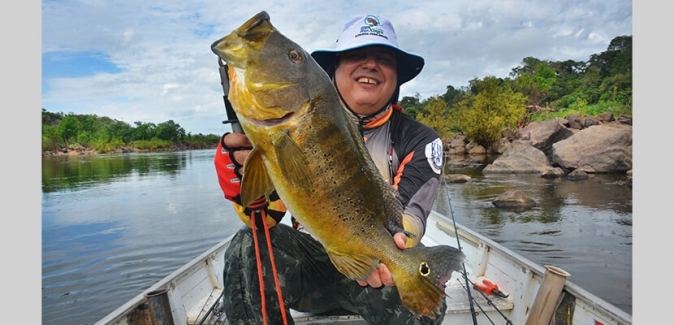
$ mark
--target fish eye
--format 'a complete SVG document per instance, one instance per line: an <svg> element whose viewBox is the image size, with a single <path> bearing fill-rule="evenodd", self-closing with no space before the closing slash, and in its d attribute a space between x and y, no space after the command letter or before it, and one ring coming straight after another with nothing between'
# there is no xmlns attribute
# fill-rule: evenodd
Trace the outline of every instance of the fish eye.
<svg viewBox="0 0 674 325"><path fill-rule="evenodd" d="M424 277L428 276L430 273L430 268L426 262L422 262L419 267L419 274Z"/></svg>
<svg viewBox="0 0 674 325"><path fill-rule="evenodd" d="M296 50L291 50L288 55L289 59L293 62L298 62L302 60L302 57L300 53Z"/></svg>

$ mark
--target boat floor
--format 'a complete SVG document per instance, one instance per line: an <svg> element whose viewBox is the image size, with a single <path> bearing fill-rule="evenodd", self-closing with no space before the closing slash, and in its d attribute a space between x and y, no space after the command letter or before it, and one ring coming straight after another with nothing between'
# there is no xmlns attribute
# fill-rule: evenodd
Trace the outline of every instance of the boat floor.
<svg viewBox="0 0 674 325"><path fill-rule="evenodd" d="M221 293L221 289L216 289L198 306L202 306L200 310L193 316L188 318L188 324L207 324L211 325L222 324L230 324L228 323L222 310L222 305L219 300ZM460 277L455 278L453 275L452 281L449 282L446 288L446 292L448 296L446 299L447 307L446 314L452 314L465 313L470 314L471 308L468 297L468 293L465 289L465 280ZM362 325L367 324L360 316L354 315L319 315L321 316L291 310L292 317L296 324L301 324L305 325L312 324ZM497 310L503 312L513 309L513 301L511 297L505 298L494 296L488 296L489 300L477 290L471 290L471 294L474 302L474 311L479 313Z"/></svg>

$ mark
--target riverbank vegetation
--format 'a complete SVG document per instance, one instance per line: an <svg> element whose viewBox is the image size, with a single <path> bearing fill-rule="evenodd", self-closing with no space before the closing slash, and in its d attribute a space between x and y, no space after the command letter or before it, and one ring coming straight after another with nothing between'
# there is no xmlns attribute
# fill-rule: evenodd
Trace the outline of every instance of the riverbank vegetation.
<svg viewBox="0 0 674 325"><path fill-rule="evenodd" d="M207 135L187 133L180 125L171 120L157 124L152 123L134 122L134 127L127 123L106 117L100 117L94 114L52 113L42 108L42 152L57 152L65 148L71 148L75 147L86 148L99 153L113 152L121 148L129 148L129 150L149 151L179 149L199 149L218 146L219 136L212 134Z"/></svg>
<svg viewBox="0 0 674 325"><path fill-rule="evenodd" d="M492 76L470 80L468 86L457 89L450 85L444 94L421 101L418 95L414 97L404 96L399 103L406 108L403 112L435 128L445 140L455 133L460 133L484 146L500 138L503 128L514 130L523 127L533 121L542 121L577 113L582 118L589 115L596 116L603 113L611 113L617 117L623 115L632 117L632 36L618 36L611 41L606 51L591 55L588 61L548 61L530 57L524 58L521 65L512 69L509 77L499 78Z"/></svg>
<svg viewBox="0 0 674 325"><path fill-rule="evenodd" d="M581 117L609 112L616 116L632 116L632 36L618 36L611 41L606 51L591 55L588 61L551 61L528 57L524 58L521 65L512 69L508 77L500 78L493 76L470 80L468 86L458 88L448 85L446 93L421 100L420 95L403 97L399 103L405 108L403 112L432 127L446 140L456 133L462 134L482 145L487 145L499 139L504 128L515 130L533 121L542 121L577 113ZM157 124L137 122L133 125L107 117L101 117L89 114L59 113L48 112L44 107L42 113L42 152L66 151L73 146L89 148L97 152L112 152L121 148L140 150L198 149L216 146L220 135L191 134L172 120Z"/></svg>

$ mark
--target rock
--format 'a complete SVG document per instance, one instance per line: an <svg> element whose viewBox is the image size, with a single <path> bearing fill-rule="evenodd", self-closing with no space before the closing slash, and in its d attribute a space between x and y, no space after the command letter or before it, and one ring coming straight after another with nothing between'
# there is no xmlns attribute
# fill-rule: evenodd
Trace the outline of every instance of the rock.
<svg viewBox="0 0 674 325"><path fill-rule="evenodd" d="M500 155L504 153L506 149L510 146L510 141L507 141L509 140L505 138L501 138L493 143L492 142L491 148L491 152Z"/></svg>
<svg viewBox="0 0 674 325"><path fill-rule="evenodd" d="M532 122L522 129L518 134L521 138L529 140L533 146L543 151L548 156L550 156L552 144L570 137L575 133L573 131L564 126L562 119L556 119L540 122Z"/></svg>
<svg viewBox="0 0 674 325"><path fill-rule="evenodd" d="M597 118L593 116L586 116L585 118L581 119L583 124L584 128L587 128L591 126L598 125L602 124L600 120Z"/></svg>
<svg viewBox="0 0 674 325"><path fill-rule="evenodd" d="M510 145L506 151L491 164L490 164L483 169L483 174L497 174L520 173L527 173L538 174L552 167L548 162L548 159L542 151L532 146L528 141L516 140Z"/></svg>
<svg viewBox="0 0 674 325"><path fill-rule="evenodd" d="M590 127L577 132L573 136L552 145L552 158L553 164L567 170L579 170L589 173L601 173L624 172L632 169L632 126L618 123L610 123Z"/></svg>
<svg viewBox="0 0 674 325"><path fill-rule="evenodd" d="M446 174L448 175L444 175L445 179L448 183L465 183L470 181L471 177L467 175L459 174Z"/></svg>
<svg viewBox="0 0 674 325"><path fill-rule="evenodd" d="M498 208L513 209L520 211L523 211L532 207L536 207L537 203L523 192L518 190L511 190L505 192L492 201L492 204Z"/></svg>
<svg viewBox="0 0 674 325"><path fill-rule="evenodd" d="M544 178L557 178L565 176L565 172L560 168L558 167L554 167L543 171L540 176Z"/></svg>
<svg viewBox="0 0 674 325"><path fill-rule="evenodd" d="M622 115L618 117L617 120L619 123L629 125L631 126L632 124L632 117L624 115Z"/></svg>
<svg viewBox="0 0 674 325"><path fill-rule="evenodd" d="M454 147L456 148L451 148L448 150L448 154L451 155L463 155L466 153L465 148L466 147Z"/></svg>
<svg viewBox="0 0 674 325"><path fill-rule="evenodd" d="M579 114L569 114L565 118L568 122L569 129L570 128L581 130L583 127L580 116Z"/></svg>
<svg viewBox="0 0 674 325"><path fill-rule="evenodd" d="M612 122L615 121L614 115L610 112L604 112L606 113L602 113L597 116L598 120L604 123Z"/></svg>
<svg viewBox="0 0 674 325"><path fill-rule="evenodd" d="M474 146L468 150L468 154L471 155L482 155L486 154L486 149L481 145L476 145Z"/></svg>
<svg viewBox="0 0 674 325"><path fill-rule="evenodd" d="M589 178L589 175L583 171L576 169L568 174L566 177L567 179L572 180L585 180Z"/></svg>
<svg viewBox="0 0 674 325"><path fill-rule="evenodd" d="M466 152L466 137L461 135L454 135L453 137L448 140L448 150L447 150L450 155L464 155Z"/></svg>

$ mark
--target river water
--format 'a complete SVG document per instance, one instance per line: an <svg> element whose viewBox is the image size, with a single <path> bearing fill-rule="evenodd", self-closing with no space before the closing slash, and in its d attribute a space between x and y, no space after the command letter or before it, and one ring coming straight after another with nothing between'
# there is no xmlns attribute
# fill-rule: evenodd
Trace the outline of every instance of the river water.
<svg viewBox="0 0 674 325"><path fill-rule="evenodd" d="M44 157L42 164L42 325L92 324L238 229L242 225L219 188L213 165L214 149L174 152L63 157ZM571 273L569 280L628 312L632 312L632 192L630 187L622 185L625 175L596 175L585 181L549 180L529 175L482 176L480 168L451 170L447 172L471 175L471 181L463 184L446 184L437 195L436 208L441 213L454 216L457 222L479 232L537 263L555 265ZM507 189L521 189L539 203L538 207L522 212L504 211L494 208L491 201Z"/></svg>

